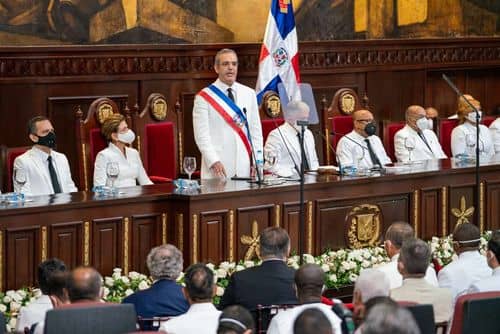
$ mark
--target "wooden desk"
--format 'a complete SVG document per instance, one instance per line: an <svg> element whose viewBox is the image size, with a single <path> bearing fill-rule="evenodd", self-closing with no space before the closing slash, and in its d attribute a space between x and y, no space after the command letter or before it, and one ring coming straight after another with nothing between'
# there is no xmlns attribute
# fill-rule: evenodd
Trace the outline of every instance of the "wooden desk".
<svg viewBox="0 0 500 334"><path fill-rule="evenodd" d="M202 190L193 194L177 192L171 184L128 188L123 189L124 194L112 199L99 199L89 192L34 197L33 201L17 205L0 205L0 269L2 290L35 284L36 278L36 267L41 260L52 257L62 258L71 268L84 263L95 267L106 276L116 267L147 273L145 257L151 248L165 242L173 243L183 251L186 265L199 261L239 260L245 257L249 247L240 241L243 235L252 236L268 226L278 225L287 229L292 237L292 249L297 249L299 225L298 185L296 181L274 186L256 186L243 181L228 181L224 183L211 180L202 182ZM412 172L372 177L307 176L305 188L306 213L305 244L307 251L317 254L326 249L377 243L388 225L397 220L409 221L415 228L418 236L425 239L450 233L458 220L450 209L472 206L474 197L474 171L472 167L456 168L451 160L435 161L412 167ZM479 225L482 230L500 228L500 165L491 163L481 166L480 221L474 222L473 216L464 218Z"/></svg>

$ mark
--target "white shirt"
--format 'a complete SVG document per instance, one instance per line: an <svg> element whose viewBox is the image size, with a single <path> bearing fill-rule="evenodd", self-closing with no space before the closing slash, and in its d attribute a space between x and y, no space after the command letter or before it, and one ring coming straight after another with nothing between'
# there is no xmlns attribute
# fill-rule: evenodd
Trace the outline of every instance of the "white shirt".
<svg viewBox="0 0 500 334"><path fill-rule="evenodd" d="M401 287L403 282L403 279L397 268L397 264L399 256L399 253L392 257L390 262L375 268L380 271L384 272L389 279L390 283L390 289ZM438 282L435 270L430 265L427 269L424 279L432 286L438 287Z"/></svg>
<svg viewBox="0 0 500 334"><path fill-rule="evenodd" d="M195 141L202 155L201 174L201 179L217 178L212 173L210 168L215 162L220 161L224 166L227 177L237 176L242 177L248 177L250 174L250 158L243 142L237 133L231 128L223 117L202 97L199 94L195 96L193 111L193 128ZM254 90L237 82L235 82L231 87L237 105L241 110L245 109L249 130L250 128L251 141L255 155L263 149L263 141L261 125L256 96ZM218 79L213 84L218 88L226 95L228 86ZM246 127L243 127L243 132L246 133Z"/></svg>
<svg viewBox="0 0 500 334"><path fill-rule="evenodd" d="M147 175L145 171L138 151L132 148L125 147L125 156L118 147L112 143L109 143L108 147L98 153L95 160L94 173L94 186L103 186L107 184L107 178L106 167L108 162L117 162L119 167L119 175L114 184L117 188L124 187L136 186L138 182L141 185L146 185L153 184Z"/></svg>
<svg viewBox="0 0 500 334"><path fill-rule="evenodd" d="M457 259L453 261L440 270L438 274L439 287L448 288L452 291L452 296L454 300L459 296L467 291L470 286L480 280L491 276L492 271L487 264L486 258L477 251L468 251L460 254Z"/></svg>
<svg viewBox="0 0 500 334"><path fill-rule="evenodd" d="M14 176L17 170L24 170L26 175L26 183L22 186L16 182L15 177L13 179L14 190L31 196L54 194L54 190L52 184L49 171L48 154L34 146L32 148L16 158L14 162ZM51 150L50 155L52 158L52 162L57 175L58 182L63 193L75 192L78 191L71 177L71 173L68 161L64 154Z"/></svg>
<svg viewBox="0 0 500 334"><path fill-rule="evenodd" d="M277 153L277 161L273 169L273 170L277 175L287 177L293 175L298 176L297 168L300 171L301 157L301 152L298 135L300 130L298 130L288 123L286 122L277 128L273 130L269 133L264 149L264 152L273 151ZM304 133L304 145L305 155L309 166L309 170L316 170L319 166L318 158L316 152L314 138L312 132L307 128Z"/></svg>
<svg viewBox="0 0 500 334"><path fill-rule="evenodd" d="M293 328L294 322L300 313L306 309L316 308L323 312L330 322L333 329L333 333L342 333L341 328L341 320L332 310L331 306L320 303L311 303L297 306L293 308L281 311L273 317L270 323L269 327L267 331L268 334L286 334L293 333Z"/></svg>
<svg viewBox="0 0 500 334"><path fill-rule="evenodd" d="M357 158L362 155L357 156L355 152L364 152L359 167L367 169L372 168L373 164L370 156L365 138L354 130L341 138L338 143L337 148L337 156L342 166L357 166L358 162ZM373 150L382 165L386 165L392 162L386 153L382 142L379 137L373 135L366 138L369 140ZM348 136L351 140L343 138Z"/></svg>
<svg viewBox="0 0 500 334"><path fill-rule="evenodd" d="M466 135L469 134L473 135L474 141L475 143L476 134L476 130L475 125L468 122L463 123L454 128L451 135L451 145L452 155L455 156L462 154L470 155L471 154L475 156L475 147L473 148L471 153L466 145ZM493 144L490 131L485 125L479 124L480 138L480 149L484 149L480 154L480 160L489 161L493 157L494 153Z"/></svg>
<svg viewBox="0 0 500 334"><path fill-rule="evenodd" d="M17 319L16 328L16 332L23 332L25 327L30 328L33 324L43 322L47 311L53 309L53 305L48 295L42 295L34 301L27 305L21 308Z"/></svg>
<svg viewBox="0 0 500 334"><path fill-rule="evenodd" d="M471 285L468 291L470 293L482 292L495 291L500 291L500 267L498 267L493 270L492 275L492 276L485 278L476 282Z"/></svg>
<svg viewBox="0 0 500 334"><path fill-rule="evenodd" d="M489 128L491 135L495 153L498 154L500 153L500 117L498 117L495 121L491 123Z"/></svg>
<svg viewBox="0 0 500 334"><path fill-rule="evenodd" d="M222 311L217 310L212 303L197 303L191 305L187 312L184 314L164 322L160 327L159 331L164 331L170 334L194 334L205 333L209 334L216 333L218 326L219 317Z"/></svg>
<svg viewBox="0 0 500 334"><path fill-rule="evenodd" d="M413 138L415 143L415 147L411 153L411 157L412 161L416 161L434 159L446 159L447 157L443 151L436 134L431 130L423 130L422 133L426 140L427 144L424 141L416 131L408 125L397 131L394 137L394 141L395 155L398 161L405 162L409 160L409 152L405 145L406 138Z"/></svg>

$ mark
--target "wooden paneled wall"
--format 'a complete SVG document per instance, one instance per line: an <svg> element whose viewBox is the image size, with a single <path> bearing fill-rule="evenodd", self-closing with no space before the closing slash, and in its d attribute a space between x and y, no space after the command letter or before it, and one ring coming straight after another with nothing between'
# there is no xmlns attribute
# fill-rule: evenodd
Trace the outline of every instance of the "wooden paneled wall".
<svg viewBox="0 0 500 334"><path fill-rule="evenodd" d="M239 81L253 87L258 73L259 44L233 44L229 45L147 45L35 47L0 47L0 122L3 126L0 132L0 144L10 147L29 145L25 128L27 119L38 114L45 114L53 120L60 144L59 150L67 154L73 167L76 163L76 145L74 135L74 110L79 104L85 112L92 99L99 96L114 96L121 109L138 103L141 111L150 93L157 92L164 94L169 104L168 120L176 122L183 135L183 148L185 155L197 153L192 134L191 110L194 96L198 90L214 80L213 57L217 50L223 47L232 47L239 55ZM312 83L319 110L323 94L329 102L338 88L347 87L355 89L361 96L366 93L370 99L369 104L378 119L402 120L407 105L416 104L436 107L443 116L455 113L456 99L454 93L441 78L441 73L447 73L460 89L473 95L482 102L483 108L488 114L500 101L500 38L472 38L468 39L395 40L305 42L300 44L300 62L302 81ZM178 121L173 109L176 101L180 101L182 114ZM318 139L318 149L321 157L321 146Z"/></svg>

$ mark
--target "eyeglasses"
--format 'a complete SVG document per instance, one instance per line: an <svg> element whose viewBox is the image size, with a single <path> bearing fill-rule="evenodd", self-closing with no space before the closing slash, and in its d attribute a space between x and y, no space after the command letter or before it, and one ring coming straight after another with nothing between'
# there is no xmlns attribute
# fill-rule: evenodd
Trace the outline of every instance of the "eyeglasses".
<svg viewBox="0 0 500 334"><path fill-rule="evenodd" d="M220 62L217 64L224 67L228 67L230 65L234 66L232 67L236 67L238 66L238 62L236 61L223 61L225 62Z"/></svg>
<svg viewBox="0 0 500 334"><path fill-rule="evenodd" d="M373 122L373 119L358 119L360 120L356 120L356 122L365 123L369 123Z"/></svg>

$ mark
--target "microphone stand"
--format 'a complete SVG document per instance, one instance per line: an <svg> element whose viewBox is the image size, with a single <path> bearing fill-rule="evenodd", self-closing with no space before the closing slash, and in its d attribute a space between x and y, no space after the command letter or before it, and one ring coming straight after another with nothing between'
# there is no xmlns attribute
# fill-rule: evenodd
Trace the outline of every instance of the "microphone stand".
<svg viewBox="0 0 500 334"><path fill-rule="evenodd" d="M442 77L449 86L454 90L456 94L466 102L472 109L476 115L476 121L475 125L476 131L476 141L475 158L476 156L475 165L475 179L476 189L474 201L475 213L475 219L476 225L479 225L480 213L479 203L480 193L480 169L479 171L480 163L480 152L479 148L480 136L480 130L479 125L480 119L479 110L467 99L464 96L452 81L443 73Z"/></svg>
<svg viewBox="0 0 500 334"><path fill-rule="evenodd" d="M304 145L304 138L305 128L309 123L307 120L303 121L298 119L297 125L301 127L301 130L299 138L300 149L301 153L300 175L299 202L300 200L299 209L299 214L300 218L299 227L299 240L300 264L302 265L303 261L304 247L304 230L305 226L304 193L304 186L305 178L304 174L305 166L305 158L306 160Z"/></svg>
<svg viewBox="0 0 500 334"><path fill-rule="evenodd" d="M255 172L257 176L257 181L248 181L252 183L258 183L256 184L261 185L263 184L263 180L261 174L260 176L259 167L257 164L257 161L255 151L252 140L251 139L252 137L250 131L250 127L247 119L246 123L251 149L253 160L254 162ZM247 111L246 108L244 108L242 109L245 115L247 115Z"/></svg>

